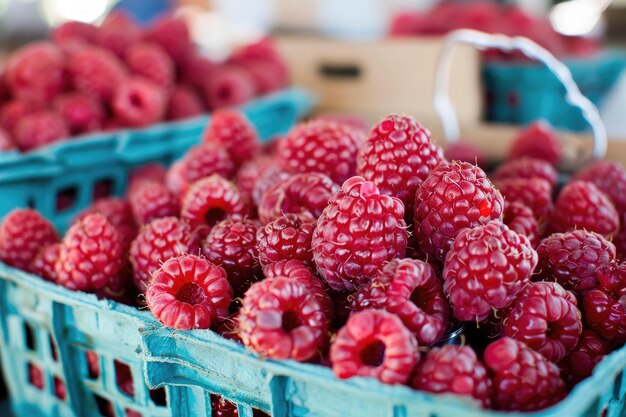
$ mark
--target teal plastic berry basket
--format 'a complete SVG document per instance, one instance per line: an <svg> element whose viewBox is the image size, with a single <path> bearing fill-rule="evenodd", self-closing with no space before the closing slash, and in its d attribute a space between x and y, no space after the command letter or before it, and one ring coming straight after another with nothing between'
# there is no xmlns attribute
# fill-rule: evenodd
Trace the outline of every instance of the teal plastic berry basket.
<svg viewBox="0 0 626 417"><path fill-rule="evenodd" d="M11 153L0 153L0 218L17 206L35 208L52 221L61 230L65 229L77 213L91 204L95 190L105 188L113 195L121 195L126 187L127 177L133 168L151 162L159 162L168 165L201 140L202 131L210 118L210 114L184 121L160 124L146 128L96 134L72 139L25 154ZM311 109L313 102L312 95L303 89L293 88L274 93L254 100L242 106L242 110L256 127L262 140L266 141L275 136L286 133L296 121ZM59 207L62 198L66 203Z"/></svg>

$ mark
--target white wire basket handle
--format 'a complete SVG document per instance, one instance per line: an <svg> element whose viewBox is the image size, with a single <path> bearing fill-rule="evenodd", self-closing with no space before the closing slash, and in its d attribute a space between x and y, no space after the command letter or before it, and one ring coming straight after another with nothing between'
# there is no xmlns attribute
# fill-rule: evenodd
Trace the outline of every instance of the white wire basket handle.
<svg viewBox="0 0 626 417"><path fill-rule="evenodd" d="M566 92L565 99L568 103L579 108L583 116L590 126L593 134L593 143L592 158L597 159L604 158L607 150L607 137L605 128L597 108L594 104L581 93L573 78L569 69L548 51L536 43L527 38L521 37L510 37L498 34L489 34L474 30L462 29L449 33L445 38L437 63L437 68L435 79L434 105L443 127L445 137L448 143L456 143L459 139L459 125L455 110L449 97L449 78L454 48L457 44L465 44L473 46L479 50L495 48L507 52L516 50L521 52L528 57L542 63L552 72L565 88Z"/></svg>

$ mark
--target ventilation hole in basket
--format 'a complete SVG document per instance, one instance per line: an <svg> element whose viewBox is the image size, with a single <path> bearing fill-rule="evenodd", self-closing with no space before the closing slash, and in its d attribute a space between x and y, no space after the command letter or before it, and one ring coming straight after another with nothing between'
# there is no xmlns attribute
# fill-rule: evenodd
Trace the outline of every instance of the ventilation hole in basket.
<svg viewBox="0 0 626 417"><path fill-rule="evenodd" d="M94 379L98 378L100 374L100 370L99 357L95 352L91 351L85 351L85 356L87 367L88 374L89 378Z"/></svg>
<svg viewBox="0 0 626 417"><path fill-rule="evenodd" d="M58 351L57 346L52 335L49 335L49 339L50 347L51 354L54 361L58 361Z"/></svg>
<svg viewBox="0 0 626 417"><path fill-rule="evenodd" d="M94 201L103 198L111 196L113 193L113 180L109 179L98 180L94 185L93 192L93 197L92 195Z"/></svg>
<svg viewBox="0 0 626 417"><path fill-rule="evenodd" d="M513 91L507 95L507 102L510 107L514 108L518 107L519 103L519 97L517 93Z"/></svg>
<svg viewBox="0 0 626 417"><path fill-rule="evenodd" d="M155 405L163 407L167 405L167 397L166 392L164 387L161 387L161 388L150 390L150 397Z"/></svg>
<svg viewBox="0 0 626 417"><path fill-rule="evenodd" d="M72 186L61 189L57 194L56 197L56 212L62 212L66 211L70 209L75 205L77 198L78 192L78 188L75 186Z"/></svg>
<svg viewBox="0 0 626 417"><path fill-rule="evenodd" d="M134 389L132 372L130 367L126 364L115 359L114 364L116 376L116 383L119 389L124 393L132 397L134 396Z"/></svg>
<svg viewBox="0 0 626 417"><path fill-rule="evenodd" d="M28 367L28 380L29 384L40 390L44 389L44 377L43 372L41 368L29 362Z"/></svg>
<svg viewBox="0 0 626 417"><path fill-rule="evenodd" d="M271 415L259 409L253 409L253 417L271 417Z"/></svg>
<svg viewBox="0 0 626 417"><path fill-rule="evenodd" d="M126 409L125 412L126 417L142 417L142 414L139 412L134 410L128 409Z"/></svg>
<svg viewBox="0 0 626 417"><path fill-rule="evenodd" d="M605 406L602 411L599 415L599 417L606 417L608 413L608 406Z"/></svg>
<svg viewBox="0 0 626 417"><path fill-rule="evenodd" d="M35 208L35 202L34 198L30 197L29 197L26 202L26 206L29 208Z"/></svg>
<svg viewBox="0 0 626 417"><path fill-rule="evenodd" d="M96 394L94 394L94 398L100 415L106 417L115 417L115 412L112 402Z"/></svg>
<svg viewBox="0 0 626 417"><path fill-rule="evenodd" d="M58 377L54 376L54 393L56 397L64 401L66 400L67 394L66 387L64 381Z"/></svg>
<svg viewBox="0 0 626 417"><path fill-rule="evenodd" d="M31 325L30 325L26 322L24 322L24 326L25 344L28 350L35 351L36 349L35 333L34 330Z"/></svg>
<svg viewBox="0 0 626 417"><path fill-rule="evenodd" d="M217 394L211 394L211 401L212 417L231 416L238 416L238 409L237 404L234 403Z"/></svg>

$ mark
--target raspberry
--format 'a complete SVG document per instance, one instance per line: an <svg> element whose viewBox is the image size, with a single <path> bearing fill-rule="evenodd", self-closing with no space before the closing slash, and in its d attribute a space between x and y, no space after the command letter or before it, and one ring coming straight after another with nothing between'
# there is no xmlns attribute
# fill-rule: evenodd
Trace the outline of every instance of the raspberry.
<svg viewBox="0 0 626 417"><path fill-rule="evenodd" d="M587 181L593 183L598 189L609 197L620 214L626 213L626 170L619 162L602 161L595 162L577 173L574 177L575 180Z"/></svg>
<svg viewBox="0 0 626 417"><path fill-rule="evenodd" d="M119 86L116 88L112 104L113 110L118 119L129 126L136 127L146 126L160 121L163 117L165 111L166 97L162 88L147 80L139 78L131 78L121 82Z"/></svg>
<svg viewBox="0 0 626 417"><path fill-rule="evenodd" d="M278 166L273 164L276 160L273 160L272 166L260 172L258 177L255 182L252 192L252 202L260 208L262 200L266 193L281 184L285 182L294 175L293 175L282 170ZM338 186L331 181L328 177L324 176L328 181L332 183L334 187L338 189ZM274 196L280 200L282 193ZM323 208L323 206L320 210L320 215ZM314 177L319 178L314 175Z"/></svg>
<svg viewBox="0 0 626 417"><path fill-rule="evenodd" d="M357 163L357 174L374 183L383 194L394 196L402 200L408 213L412 213L416 190L434 168L440 164L444 158L442 149L432 141L430 132L413 118L406 116L388 116L374 127L365 143L359 151Z"/></svg>
<svg viewBox="0 0 626 417"><path fill-rule="evenodd" d="M186 24L184 20L170 16L164 16L154 23L147 31L144 36L146 40L156 43L168 54L175 63L182 63L193 51L193 46L190 34Z"/></svg>
<svg viewBox="0 0 626 417"><path fill-rule="evenodd" d="M185 165L182 160L178 160L171 165L166 174L165 183L169 190L182 199L182 198L189 187L189 183L185 180Z"/></svg>
<svg viewBox="0 0 626 417"><path fill-rule="evenodd" d="M616 253L615 246L599 234L582 230L576 230L571 232L553 234L541 241L537 249L539 260L537 271L538 277L544 280L554 280L566 289L581 295L596 286L597 282L595 275L597 269L608 264L615 259Z"/></svg>
<svg viewBox="0 0 626 417"><path fill-rule="evenodd" d="M260 95L266 94L280 89L286 86L288 82L287 76L285 72L286 70L283 63L270 60L256 59L240 63L239 66L241 68L249 74L254 83L256 93Z"/></svg>
<svg viewBox="0 0 626 417"><path fill-rule="evenodd" d="M256 185L265 175L275 171L279 171L279 169L276 165L276 160L272 156L260 155L243 163L239 169L236 176L236 184L241 192L249 201L253 202L257 205L252 196Z"/></svg>
<svg viewBox="0 0 626 417"><path fill-rule="evenodd" d="M488 158L482 150L474 144L466 142L457 142L447 146L444 152L444 158L450 161L455 160L465 162L484 167L488 164Z"/></svg>
<svg viewBox="0 0 626 417"><path fill-rule="evenodd" d="M509 179L499 180L494 183L506 201L520 203L531 209L535 217L540 223L544 223L549 216L552 209L552 188L549 182L543 179L537 178L526 179L524 178Z"/></svg>
<svg viewBox="0 0 626 417"><path fill-rule="evenodd" d="M28 382L39 390L43 390L44 388L45 381L42 369L39 367L30 363L28 365Z"/></svg>
<svg viewBox="0 0 626 417"><path fill-rule="evenodd" d="M558 177L558 173L554 166L545 160L527 157L520 158L508 161L502 164L496 169L491 177L493 181L498 181L510 179L530 179L537 178L542 179L548 182L552 188L557 185Z"/></svg>
<svg viewBox="0 0 626 417"><path fill-rule="evenodd" d="M492 221L487 224L465 229L459 232L447 255L443 271L444 287L455 316L461 321L481 321L487 318L493 309L501 309L509 307L523 288L529 282L530 276L537 263L537 254L532 248L527 238L513 231L498 221Z"/></svg>
<svg viewBox="0 0 626 417"><path fill-rule="evenodd" d="M79 91L94 95L103 101L108 102L113 98L115 90L126 77L126 70L122 62L114 55L106 49L90 46L86 46L77 50L70 54L67 66L71 82L75 88Z"/></svg>
<svg viewBox="0 0 626 417"><path fill-rule="evenodd" d="M226 149L236 166L238 167L245 161L250 159L260 151L260 144L257 133L255 129L242 113L229 110L222 110L214 112L210 121L202 136L203 142Z"/></svg>
<svg viewBox="0 0 626 417"><path fill-rule="evenodd" d="M502 410L533 411L545 408L561 400L566 394L564 382L559 376L559 370L557 366L546 359L540 354L527 347L523 343L507 337L504 337L489 344L484 353L484 362L493 377L494 401L497 408Z"/></svg>
<svg viewBox="0 0 626 417"><path fill-rule="evenodd" d="M619 215L609 198L592 183L583 181L572 181L562 189L556 201L549 225L552 232L565 232L577 229L583 229L595 232L609 238L619 231Z"/></svg>
<svg viewBox="0 0 626 417"><path fill-rule="evenodd" d="M75 221L81 220L88 215L96 213L102 214L107 220L117 231L121 236L125 244L129 244L135 237L137 233L137 228L132 211L131 205L126 201L120 198L112 197L96 200L90 207L82 211L77 217Z"/></svg>
<svg viewBox="0 0 626 417"><path fill-rule="evenodd" d="M188 224L174 217L164 217L152 221L143 227L131 245L129 256L133 271L133 277L135 285L141 292L145 291L153 275L165 261L183 254L193 254L198 252L198 243Z"/></svg>
<svg viewBox="0 0 626 417"><path fill-rule="evenodd" d="M239 417L238 409L236 404L232 402L227 400L223 397L216 394L211 394L211 413L212 417Z"/></svg>
<svg viewBox="0 0 626 417"><path fill-rule="evenodd" d="M229 155L226 150L211 143L205 143L196 146L189 150L183 159L185 180L190 183L209 176L213 174L218 174L226 178L231 178L235 171L235 167Z"/></svg>
<svg viewBox="0 0 626 417"><path fill-rule="evenodd" d="M178 198L164 185L159 183L146 181L136 187L129 196L129 200L133 213L135 221L138 225L146 224L157 218L172 216L177 216L179 212Z"/></svg>
<svg viewBox="0 0 626 417"><path fill-rule="evenodd" d="M363 132L363 134L368 134L370 130L370 124L368 120L360 116L352 114L332 113L323 113L315 115L315 120L322 120L328 122L332 122L344 125L352 128L359 131Z"/></svg>
<svg viewBox="0 0 626 417"><path fill-rule="evenodd" d="M255 94L255 85L253 80L249 74L239 67L222 65L214 70L212 77L208 79L204 82L203 89L205 100L209 108L214 110L226 107L231 107L243 104L251 99Z"/></svg>
<svg viewBox="0 0 626 417"><path fill-rule="evenodd" d="M57 282L62 285L73 290L88 291L103 289L119 278L123 264L123 244L122 237L103 215L95 213L87 215L73 224L67 232L63 240L58 260L56 266Z"/></svg>
<svg viewBox="0 0 626 417"><path fill-rule="evenodd" d="M356 161L359 150L365 139L363 133L341 124L317 120L297 125L279 145L278 152L279 164L285 171L296 173L319 172L327 175L335 182L340 184L356 174L357 165Z"/></svg>
<svg viewBox="0 0 626 417"><path fill-rule="evenodd" d="M47 102L56 96L62 89L64 80L63 67L64 63L63 54L57 46L49 42L35 42L21 48L10 56L7 62L5 73L6 80L14 96L19 99L38 102Z"/></svg>
<svg viewBox="0 0 626 417"><path fill-rule="evenodd" d="M231 218L218 223L211 229L202 246L202 251L207 260L223 268L226 272L229 282L233 288L236 295L242 295L252 283L262 276L261 268L258 262L258 252L256 248L256 234L259 226L257 222L244 219L235 219Z"/></svg>
<svg viewBox="0 0 626 417"><path fill-rule="evenodd" d="M243 344L243 343L239 335L239 317L238 313L232 315L227 318L216 327L215 331L223 337L229 340L232 340L238 343Z"/></svg>
<svg viewBox="0 0 626 417"><path fill-rule="evenodd" d="M57 242L55 243L50 243L44 246L40 249L30 265L29 270L34 274L48 281L55 282L57 278L55 268L56 262L60 253L61 244Z"/></svg>
<svg viewBox="0 0 626 417"><path fill-rule="evenodd" d="M59 238L54 226L35 210L31 209L15 209L5 216L0 225L0 260L8 265L24 270L28 271L31 262L42 247L58 242Z"/></svg>
<svg viewBox="0 0 626 417"><path fill-rule="evenodd" d="M381 271L373 276L372 280L361 288L355 295L352 302L352 311L359 311L367 309L383 309L398 316L406 327L416 335L417 342L421 345L432 345L444 335L449 317L449 307L444 296L441 283L437 277L433 268L427 263L422 261L409 259L394 259L383 267Z"/></svg>
<svg viewBox="0 0 626 417"><path fill-rule="evenodd" d="M215 174L193 183L183 198L181 208L181 218L188 221L192 227L208 226L212 226L230 215L238 215L245 216L248 212L248 208L245 201L237 189L233 184L217 174Z"/></svg>
<svg viewBox="0 0 626 417"><path fill-rule="evenodd" d="M141 30L131 18L125 13L116 10L111 12L97 30L96 41L100 46L109 50L118 56L123 58L128 49L139 41L142 35Z"/></svg>
<svg viewBox="0 0 626 417"><path fill-rule="evenodd" d="M319 173L309 173L307 174L298 174L291 177L270 189L263 195L258 208L260 220L264 223L268 223L288 213L294 213L304 217L309 217L315 219L319 217L331 198L339 189L339 188L330 178L323 174Z"/></svg>
<svg viewBox="0 0 626 417"><path fill-rule="evenodd" d="M559 364L562 377L570 388L582 380L590 376L596 364L602 360L605 355L610 352L608 344L599 337L597 333L588 329L584 329L580 337L578 344L575 349L566 355Z"/></svg>
<svg viewBox="0 0 626 417"><path fill-rule="evenodd" d="M68 21L54 28L51 35L52 40L58 45L63 45L76 42L90 43L94 43L98 29L93 25L86 23L75 21Z"/></svg>
<svg viewBox="0 0 626 417"><path fill-rule="evenodd" d="M105 116L104 109L101 102L93 97L86 94L77 92L78 93L66 93L57 97L53 104L55 110L65 122L68 128L70 133L74 135L99 130L102 128Z"/></svg>
<svg viewBox="0 0 626 417"><path fill-rule="evenodd" d="M501 195L493 186L482 169L469 163L454 161L448 164L443 164L434 169L418 190L416 194L414 218L414 231L423 252L439 261L443 261L450 246L461 229L468 227L473 227L486 223L491 220L501 218L504 203Z"/></svg>
<svg viewBox="0 0 626 417"><path fill-rule="evenodd" d="M355 290L365 283L389 261L395 258L402 258L405 254L408 234L404 220L404 206L399 199L381 194L375 184L360 177L353 177L344 183L341 190L333 196L319 219L313 234L312 245L314 259L320 274L334 291Z"/></svg>
<svg viewBox="0 0 626 417"><path fill-rule="evenodd" d="M162 48L155 44L145 43L136 43L128 48L125 54L125 61L131 73L137 76L142 77L152 82L165 90L169 90L174 84L175 69L174 64L168 54Z"/></svg>
<svg viewBox="0 0 626 417"><path fill-rule="evenodd" d="M195 90L183 85L176 85L173 89L169 97L167 108L166 118L169 120L180 120L189 118L200 115L205 112L203 103Z"/></svg>
<svg viewBox="0 0 626 417"><path fill-rule="evenodd" d="M15 140L19 147L23 151L29 151L56 142L69 136L69 131L62 117L57 113L50 111L40 111L22 117L18 123L15 130Z"/></svg>
<svg viewBox="0 0 626 417"><path fill-rule="evenodd" d="M492 383L483 364L478 359L473 349L469 346L462 346L446 345L440 348L434 348L430 350L417 369L410 385L415 389L436 393L450 393L473 398L486 408L491 407Z"/></svg>
<svg viewBox="0 0 626 417"><path fill-rule="evenodd" d="M512 230L519 234L527 237L532 247L537 249L540 235L538 222L530 208L519 202L505 202L505 205L503 215L503 222Z"/></svg>
<svg viewBox="0 0 626 417"><path fill-rule="evenodd" d="M613 263L601 267L595 272L599 283L598 287L586 293L583 300L583 308L586 321L590 328L596 331L602 338L616 343L620 345L626 342L626 308L623 301L626 300L626 263L618 264Z"/></svg>
<svg viewBox="0 0 626 417"><path fill-rule="evenodd" d="M13 135L20 120L27 115L31 114L38 111L38 106L33 103L20 100L12 100L3 105L0 109L0 126L5 129L9 133Z"/></svg>
<svg viewBox="0 0 626 417"><path fill-rule="evenodd" d="M206 329L228 317L228 309L231 301L232 291L223 269L206 260L194 255L183 255L168 260L155 272L146 292L147 305L159 321L165 325L179 330Z"/></svg>
<svg viewBox="0 0 626 417"><path fill-rule="evenodd" d="M510 148L508 156L509 160L525 157L529 157L544 160L555 165L561 160L563 150L560 138L556 134L548 124L544 122L537 122L530 125L516 137Z"/></svg>
<svg viewBox="0 0 626 417"><path fill-rule="evenodd" d="M305 361L313 358L327 343L328 320L323 310L325 295L318 291L313 291L308 283L301 280L284 277L276 277L253 284L245 295L240 313L240 335L245 345L250 347L262 355L276 359L293 359L299 361Z"/></svg>
<svg viewBox="0 0 626 417"><path fill-rule="evenodd" d="M166 168L162 165L158 163L148 163L132 170L128 181L127 194L132 194L133 190L145 182L155 182L163 184L165 183L167 172Z"/></svg>
<svg viewBox="0 0 626 417"><path fill-rule="evenodd" d="M315 227L315 222L313 218L302 217L295 214L289 213L270 222L260 228L257 234L257 245L259 260L262 265L266 265L283 260L299 260L308 266L314 266L313 261L313 256L311 252L311 242L313 231Z"/></svg>
<svg viewBox="0 0 626 417"><path fill-rule="evenodd" d="M9 134L9 133L4 130L5 129L0 128L0 152L11 151L16 149L17 147L15 143Z"/></svg>
<svg viewBox="0 0 626 417"><path fill-rule="evenodd" d="M334 373L342 379L358 376L376 378L382 382L390 384L403 384L407 382L411 373L418 362L420 357L415 336L405 327L397 316L382 310L365 310L351 315L344 327L340 329L335 340L330 349L330 357Z"/></svg>
<svg viewBox="0 0 626 417"><path fill-rule="evenodd" d="M219 65L205 56L196 53L192 51L192 53L185 58L183 62L180 63L180 77L183 82L188 84L196 89L202 89L207 79L211 77Z"/></svg>
<svg viewBox="0 0 626 417"><path fill-rule="evenodd" d="M626 260L626 214L621 222L621 228L619 234L615 235L612 241L616 247L617 258L621 260Z"/></svg>

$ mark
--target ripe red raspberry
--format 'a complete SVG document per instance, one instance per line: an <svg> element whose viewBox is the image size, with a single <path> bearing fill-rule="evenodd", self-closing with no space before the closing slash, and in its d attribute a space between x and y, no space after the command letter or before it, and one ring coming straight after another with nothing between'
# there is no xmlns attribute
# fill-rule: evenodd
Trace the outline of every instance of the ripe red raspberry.
<svg viewBox="0 0 626 417"><path fill-rule="evenodd" d="M458 143L449 144L444 151L444 157L449 161L460 161L470 163L484 168L488 163L488 158L481 149L472 143L464 142L456 142Z"/></svg>
<svg viewBox="0 0 626 417"><path fill-rule="evenodd" d="M431 138L430 132L413 118L406 116L397 116L393 115L385 118L374 127L365 143L359 150L357 164L357 174L374 183L383 194L394 196L403 201L407 212L412 213L417 188L427 178L431 171L444 160L443 151Z"/></svg>
<svg viewBox="0 0 626 417"><path fill-rule="evenodd" d="M239 63L238 66L248 73L253 81L255 86L255 90L257 94L262 95L284 88L288 82L288 78L283 63L270 60L256 59ZM232 60L228 62L233 62Z"/></svg>
<svg viewBox="0 0 626 417"><path fill-rule="evenodd" d="M0 109L0 126L6 130L9 134L14 135L17 126L20 120L25 116L39 111L39 107L37 104L20 100L12 100L4 104Z"/></svg>
<svg viewBox="0 0 626 417"><path fill-rule="evenodd" d="M530 125L516 137L510 148L508 156L509 160L525 157L535 158L544 160L554 165L556 165L561 159L563 151L561 141L557 134L552 130L551 126L544 122L537 122Z"/></svg>
<svg viewBox="0 0 626 417"><path fill-rule="evenodd" d="M94 43L98 29L94 25L76 21L68 21L54 28L51 35L52 40L58 45L63 45L76 42L83 43Z"/></svg>
<svg viewBox="0 0 626 417"><path fill-rule="evenodd" d="M16 149L17 147L11 136L4 129L0 128L0 152L11 151Z"/></svg>
<svg viewBox="0 0 626 417"><path fill-rule="evenodd" d="M527 237L533 248L538 248L540 234L538 221L534 215L532 210L523 204L518 202L505 202L505 206L503 214L503 222L512 230Z"/></svg>
<svg viewBox="0 0 626 417"><path fill-rule="evenodd" d="M537 271L538 277L544 280L552 280L557 282L566 289L581 295L596 286L597 282L595 274L597 269L606 265L615 260L616 254L615 246L599 234L582 230L577 230L570 232L553 234L542 240L537 249L539 260Z"/></svg>
<svg viewBox="0 0 626 417"><path fill-rule="evenodd" d="M277 167L275 158L267 155L259 155L243 163L237 172L236 179L236 185L245 197L256 205L259 205L252 197L256 184L264 176L274 171L278 171L281 170Z"/></svg>
<svg viewBox="0 0 626 417"><path fill-rule="evenodd" d="M626 260L626 213L621 222L621 228L618 234L614 236L612 241L616 247L617 258L621 260Z"/></svg>
<svg viewBox="0 0 626 417"><path fill-rule="evenodd" d="M77 217L75 221L82 220L88 215L96 213L102 214L107 220L117 231L121 236L127 246L135 237L137 233L137 226L135 222L131 207L129 202L120 198L114 197L110 197L95 201L91 206L81 212Z"/></svg>
<svg viewBox="0 0 626 417"><path fill-rule="evenodd" d="M125 54L125 61L131 73L137 76L142 77L152 82L167 91L172 87L175 81L175 69L174 64L169 56L161 47L156 44L146 43L136 43L128 48Z"/></svg>
<svg viewBox="0 0 626 417"><path fill-rule="evenodd" d="M311 250L311 242L313 231L315 227L315 220L309 217L305 217L290 213L288 213L268 223L259 229L257 235L257 245L259 260L262 265L266 265L283 260L299 260L308 266L314 266L313 257Z"/></svg>
<svg viewBox="0 0 626 417"><path fill-rule="evenodd" d="M448 164L443 164L434 169L418 190L416 194L414 220L414 231L423 252L437 260L443 261L450 246L461 229L468 227L474 227L492 220L501 218L503 209L503 198L490 182L483 170L478 167L465 162L454 161Z"/></svg>
<svg viewBox="0 0 626 417"><path fill-rule="evenodd" d="M458 234L447 255L443 271L444 287L455 316L461 321L481 321L487 318L493 309L501 309L509 307L523 288L528 284L531 275L537 263L537 254L526 237L518 234L499 221L492 221L487 224L465 229Z"/></svg>
<svg viewBox="0 0 626 417"><path fill-rule="evenodd" d="M62 285L73 290L90 291L103 289L119 278L123 264L123 242L121 236L102 214L89 214L72 225L64 237L56 266L57 282Z"/></svg>
<svg viewBox="0 0 626 417"><path fill-rule="evenodd" d="M620 163L601 160L590 165L577 173L573 179L578 180L591 182L602 192L606 194L612 201L615 207L620 214L626 213L626 170Z"/></svg>
<svg viewBox="0 0 626 417"><path fill-rule="evenodd" d="M168 260L155 272L146 292L146 301L149 308L159 321L165 325L180 330L207 329L228 317L228 309L231 301L232 291L227 279L225 271L221 268L204 259L194 255L184 255Z"/></svg>
<svg viewBox="0 0 626 417"><path fill-rule="evenodd" d="M469 346L446 345L440 348L434 348L430 350L417 369L415 375L412 380L411 385L414 389L436 393L449 393L474 398L485 408L491 407L492 399L492 382L484 366L478 359L473 349Z"/></svg>
<svg viewBox="0 0 626 417"><path fill-rule="evenodd" d="M529 348L521 342L507 337L504 337L489 344L484 353L484 362L493 377L494 401L496 408L504 410L527 411L533 411L545 408L559 401L566 396L565 384L560 377L558 367L538 353Z"/></svg>
<svg viewBox="0 0 626 417"><path fill-rule="evenodd" d="M75 88L79 91L94 95L105 102L109 102L113 97L115 90L126 77L127 73L123 63L113 54L108 50L92 46L86 46L73 51L69 56L67 66L70 80Z"/></svg>
<svg viewBox="0 0 626 417"><path fill-rule="evenodd" d="M595 232L609 238L619 231L619 215L610 199L592 183L583 181L572 181L562 189L556 201L549 224L550 230L554 232L565 232L577 229L583 229Z"/></svg>
<svg viewBox="0 0 626 417"><path fill-rule="evenodd" d="M56 263L60 253L61 244L57 242L55 243L51 243L44 246L38 251L36 256L32 261L29 268L30 272L48 281L56 282L57 278L55 268Z"/></svg>
<svg viewBox="0 0 626 417"><path fill-rule="evenodd" d="M419 344L427 346L431 345L441 338L446 331L450 310L443 293L442 286L433 269L428 263L422 261L409 259L395 259L390 262L354 295L352 306L352 311L361 311L367 309L383 309L398 316L409 330L414 333Z"/></svg>
<svg viewBox="0 0 626 417"><path fill-rule="evenodd" d="M238 343L244 344L239 335L239 314L235 313L227 318L216 327L215 331L223 337L229 340L232 340Z"/></svg>
<svg viewBox="0 0 626 417"><path fill-rule="evenodd" d="M554 166L545 160L527 157L511 160L502 164L496 169L491 177L493 181L498 181L510 179L529 179L538 178L549 182L551 189L557 185L558 177L558 173Z"/></svg>
<svg viewBox="0 0 626 417"><path fill-rule="evenodd" d="M278 152L279 164L286 172L301 173L316 172L326 174L335 182L340 184L356 174L358 151L366 139L362 132L338 123L318 120L313 121L296 126L279 145Z"/></svg>
<svg viewBox="0 0 626 417"><path fill-rule="evenodd" d="M185 165L182 160L178 160L172 164L168 170L165 179L165 183L168 188L169 189L182 200L182 197L186 192L189 187L189 183L185 180Z"/></svg>
<svg viewBox="0 0 626 417"><path fill-rule="evenodd" d="M334 372L339 378L344 379L356 376L376 378L382 382L390 384L405 384L408 380L412 371L419 361L420 357L415 336L405 327L397 316L382 310L365 310L351 315L344 327L340 329L330 349L330 358Z"/></svg>
<svg viewBox="0 0 626 417"><path fill-rule="evenodd" d="M328 341L327 331L329 323L324 311L325 295L318 291L314 291L309 284L301 280L284 277L276 277L261 281L252 285L245 295L240 312L240 335L245 345L250 347L263 356L276 359L293 359L299 361L306 361L313 358L321 350L325 347Z"/></svg>
<svg viewBox="0 0 626 417"><path fill-rule="evenodd" d="M123 59L128 49L139 41L142 35L142 31L134 21L126 13L116 10L108 15L104 21L98 28L96 35L96 43L112 52Z"/></svg>
<svg viewBox="0 0 626 417"><path fill-rule="evenodd" d="M170 16L164 16L154 23L150 27L145 34L144 38L148 41L158 44L172 59L176 63L182 63L193 51L193 46L190 34L187 25L183 19Z"/></svg>
<svg viewBox="0 0 626 417"><path fill-rule="evenodd" d="M146 181L136 187L129 196L129 202L131 206L136 224L141 225L146 224L157 218L172 216L177 216L179 212L178 198L164 185L160 183Z"/></svg>
<svg viewBox="0 0 626 417"><path fill-rule="evenodd" d="M261 203L265 194L279 185L285 182L294 175L284 171L278 166L274 164L276 159L274 159L270 168L261 171L258 178L256 179L252 193L252 202L259 208L261 207ZM338 189L338 186L331 181L328 177L324 176L330 182ZM321 178L315 176L324 174L308 174L314 176L314 178ZM282 199L281 194L274 196L277 198ZM320 215L323 208L323 206L320 211Z"/></svg>
<svg viewBox="0 0 626 417"><path fill-rule="evenodd" d="M101 102L92 96L83 93L77 92L75 93L66 93L57 97L53 104L53 108L65 121L70 133L74 135L99 130L102 128L105 116L105 112Z"/></svg>
<svg viewBox="0 0 626 417"><path fill-rule="evenodd" d="M207 79L211 77L219 65L205 56L193 51L180 64L179 73L181 82L188 84L195 89L202 89Z"/></svg>
<svg viewBox="0 0 626 417"><path fill-rule="evenodd" d="M213 110L228 107L238 106L250 100L255 94L255 85L251 75L239 67L228 65L222 65L214 69L211 77L206 80L202 88L205 100L209 108Z"/></svg>
<svg viewBox="0 0 626 417"><path fill-rule="evenodd" d="M64 120L60 115L55 112L49 111L41 111L24 116L21 118L16 127L14 135L16 143L22 151L28 151L57 142L69 136L69 132Z"/></svg>
<svg viewBox="0 0 626 417"><path fill-rule="evenodd" d="M257 133L255 129L242 113L230 110L223 110L214 112L208 125L203 133L202 138L202 142L218 147L224 148L229 154L236 166L238 167L244 162L250 159L260 151L260 144Z"/></svg>
<svg viewBox="0 0 626 417"><path fill-rule="evenodd" d="M239 192L235 185L217 174L215 174L193 183L185 194L182 201L181 208L181 218L188 221L192 227L210 227L230 216L239 215L243 217L248 214L249 209L244 199Z"/></svg>
<svg viewBox="0 0 626 417"><path fill-rule="evenodd" d="M315 120L323 120L327 122L332 122L348 126L354 129L363 132L366 136L369 132L371 126L368 120L363 117L353 114L335 113L324 113L315 115Z"/></svg>
<svg viewBox="0 0 626 417"><path fill-rule="evenodd" d="M214 174L218 174L225 178L231 178L235 171L235 166L228 153L224 148L216 146L210 143L204 143L196 146L189 150L183 159L185 180L189 183L191 183Z"/></svg>
<svg viewBox="0 0 626 417"><path fill-rule="evenodd" d="M184 85L178 85L173 88L169 98L166 115L167 120L180 120L189 118L200 115L205 112L204 106L196 91L191 88Z"/></svg>
<svg viewBox="0 0 626 417"><path fill-rule="evenodd" d="M510 179L499 180L494 183L506 201L520 203L531 209L535 217L540 223L544 223L549 216L552 209L552 188L549 182L543 179L537 178L526 179L522 178Z"/></svg>
<svg viewBox="0 0 626 417"><path fill-rule="evenodd" d="M36 210L30 209L15 209L6 215L0 224L0 260L8 265L24 270L28 271L31 263L41 248L47 245L58 242L59 238L54 226L40 214Z"/></svg>
<svg viewBox="0 0 626 417"><path fill-rule="evenodd" d="M196 237L187 223L174 217L165 217L154 220L143 227L131 245L129 256L133 271L133 277L136 288L144 293L153 275L165 261L183 254L198 254L198 243Z"/></svg>
<svg viewBox="0 0 626 417"><path fill-rule="evenodd" d="M115 91L112 103L113 110L117 118L125 124L129 126L136 127L146 126L160 121L164 115L166 103L166 96L163 89L150 81L140 78L130 78L121 82Z"/></svg>
<svg viewBox="0 0 626 417"><path fill-rule="evenodd" d="M155 182L165 184L167 172L166 168L159 163L148 163L132 170L129 177L127 190L127 194L131 194L135 188L140 186L143 182Z"/></svg>
<svg viewBox="0 0 626 417"><path fill-rule="evenodd" d="M263 195L258 208L260 220L264 223L268 223L288 213L293 213L305 217L316 219L321 215L329 200L339 189L339 188L330 178L323 174L319 173L310 173L306 174L299 174L292 176L270 189Z"/></svg>
<svg viewBox="0 0 626 417"><path fill-rule="evenodd" d="M62 52L55 44L48 42L35 42L21 48L10 56L7 62L5 72L5 78L14 96L19 99L38 102L47 102L55 97L62 90L64 79L63 69L64 61Z"/></svg>
<svg viewBox="0 0 626 417"><path fill-rule="evenodd" d="M602 340L597 333L592 330L584 329L580 337L578 345L559 363L562 378L566 381L567 385L571 388L579 382L591 375L596 364L602 360L610 351L608 343Z"/></svg>
<svg viewBox="0 0 626 417"><path fill-rule="evenodd" d="M574 294L563 289L558 283L550 282L535 282L528 285L517 298L514 305L507 313L502 322L502 331L504 335L523 342L530 348L535 350L551 361L556 363L564 358L566 354L575 348L582 330L581 314L576 305L576 298Z"/></svg>
<svg viewBox="0 0 626 417"><path fill-rule="evenodd" d="M585 319L590 328L596 331L602 338L616 343L620 345L626 342L626 308L625 304L626 296L626 263L618 264L614 262L601 267L596 271L596 276L598 280L598 287L586 293L583 300L583 309Z"/></svg>

